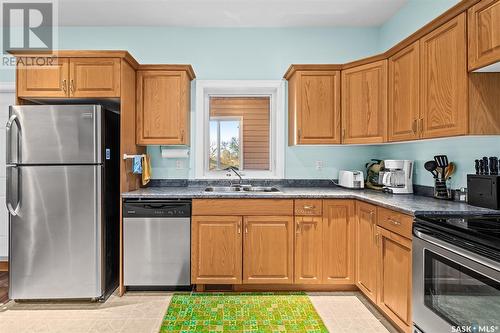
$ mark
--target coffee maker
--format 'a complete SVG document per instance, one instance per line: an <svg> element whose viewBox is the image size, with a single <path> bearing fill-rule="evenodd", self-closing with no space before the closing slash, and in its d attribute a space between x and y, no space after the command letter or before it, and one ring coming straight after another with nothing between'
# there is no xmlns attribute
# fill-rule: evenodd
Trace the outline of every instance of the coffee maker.
<svg viewBox="0 0 500 333"><path fill-rule="evenodd" d="M397 194L408 194L413 193L413 185L412 181L413 177L413 169L414 161L410 160L384 160L384 167L379 175L381 182L383 185L383 191L385 192Z"/></svg>

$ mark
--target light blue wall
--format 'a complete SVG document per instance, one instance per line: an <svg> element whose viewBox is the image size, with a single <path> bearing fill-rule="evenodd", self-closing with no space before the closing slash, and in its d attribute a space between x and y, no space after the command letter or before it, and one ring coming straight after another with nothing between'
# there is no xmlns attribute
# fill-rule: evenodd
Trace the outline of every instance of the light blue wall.
<svg viewBox="0 0 500 333"><path fill-rule="evenodd" d="M388 144L380 147L379 153L380 159L415 159L415 164L414 183L422 185L433 186L433 178L431 174L424 169L424 163L429 160L432 160L434 156L443 154L448 156L450 162L454 162L457 166L456 172L451 181L452 188L466 187L466 175L469 173L474 173L474 160L482 158L484 156L496 156L500 157L500 136L486 136L482 137L460 137L419 141L396 144Z"/></svg>
<svg viewBox="0 0 500 333"><path fill-rule="evenodd" d="M407 4L402 7L393 17L380 27L379 44L379 49L382 53L413 33L424 25L444 12L459 2L461 0L408 0Z"/></svg>
<svg viewBox="0 0 500 333"><path fill-rule="evenodd" d="M340 63L368 56L386 50L459 1L457 0L410 0L395 16L379 28L261 28L257 29L191 28L115 27L72 27L60 28L59 49L127 49L142 63L191 63L199 79L280 79L288 66L293 63ZM371 158L412 158L417 160L416 184L430 184L431 180L420 163L430 158L437 152L450 153L450 158L458 163L460 175L457 179L457 186L464 186L464 175L470 168L470 161L482 155L493 155L499 144L499 137L487 138L473 138L469 137L425 142L370 146L340 146L286 147L286 162L285 177L290 178L335 178L339 168L359 169ZM153 178L180 178L193 177L194 162L192 158L185 160L183 170L175 170L175 160L161 159L159 147L148 147L152 156ZM13 82L14 71L1 69L0 82ZM318 159L324 162L323 170L317 171L314 164ZM195 142L193 134L190 142Z"/></svg>

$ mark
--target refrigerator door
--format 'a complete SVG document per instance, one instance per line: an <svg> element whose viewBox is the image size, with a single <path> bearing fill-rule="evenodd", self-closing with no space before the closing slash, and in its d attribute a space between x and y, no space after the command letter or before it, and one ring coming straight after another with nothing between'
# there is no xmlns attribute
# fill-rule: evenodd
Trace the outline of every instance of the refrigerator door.
<svg viewBox="0 0 500 333"><path fill-rule="evenodd" d="M10 265L9 296L13 299L32 299L97 298L103 294L102 268L102 236L101 189L102 165L72 165L68 166L7 166L7 200L9 212L10 235L9 246Z"/></svg>
<svg viewBox="0 0 500 333"><path fill-rule="evenodd" d="M102 158L101 147L101 106L97 105L31 105L29 106L10 106L9 113L9 120L6 125L7 141L6 163L27 165L32 164L92 164L101 163Z"/></svg>

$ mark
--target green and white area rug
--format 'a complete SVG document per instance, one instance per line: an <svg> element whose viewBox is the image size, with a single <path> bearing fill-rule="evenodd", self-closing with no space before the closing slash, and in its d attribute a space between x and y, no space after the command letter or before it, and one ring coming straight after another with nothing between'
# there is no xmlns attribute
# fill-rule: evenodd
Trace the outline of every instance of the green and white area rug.
<svg viewBox="0 0 500 333"><path fill-rule="evenodd" d="M201 332L205 333L216 332L227 332L236 333L257 332L261 333L274 332L292 332L327 333L328 331L314 308L307 295L302 293L209 293L175 294L172 299L162 324L160 332Z"/></svg>

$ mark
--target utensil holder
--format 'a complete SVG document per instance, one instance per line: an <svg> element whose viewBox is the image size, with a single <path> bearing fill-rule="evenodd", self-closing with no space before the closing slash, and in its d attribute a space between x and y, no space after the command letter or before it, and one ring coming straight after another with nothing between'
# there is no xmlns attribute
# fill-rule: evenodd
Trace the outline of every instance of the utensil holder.
<svg viewBox="0 0 500 333"><path fill-rule="evenodd" d="M438 199L449 200L453 199L452 198L452 192L450 188L449 188L447 184L447 180L443 179L435 179L434 190L434 197Z"/></svg>

